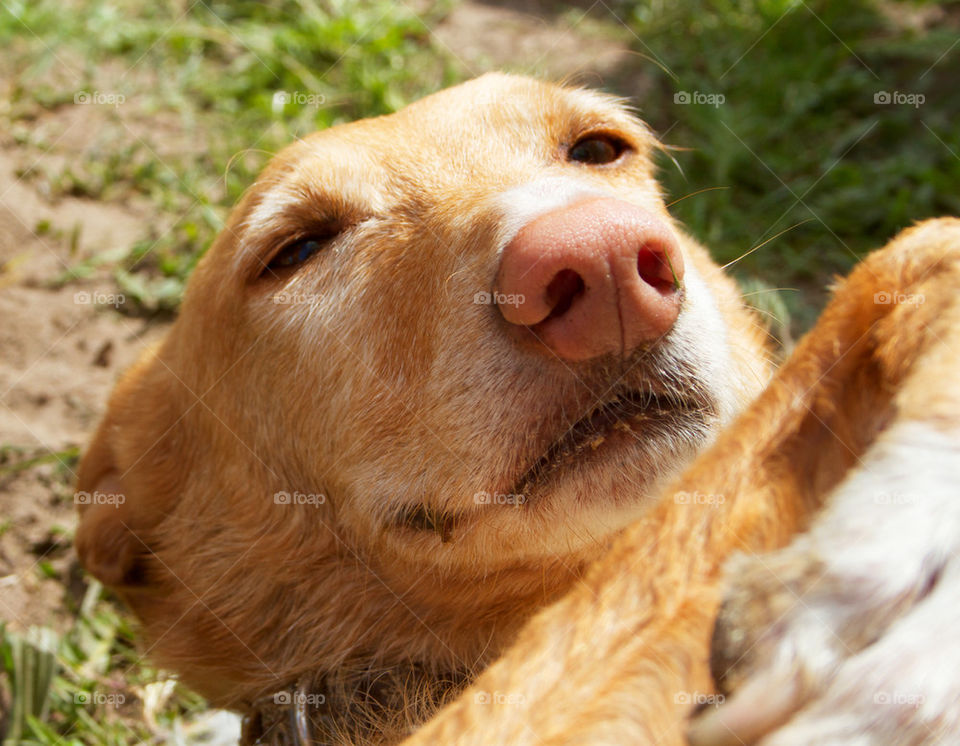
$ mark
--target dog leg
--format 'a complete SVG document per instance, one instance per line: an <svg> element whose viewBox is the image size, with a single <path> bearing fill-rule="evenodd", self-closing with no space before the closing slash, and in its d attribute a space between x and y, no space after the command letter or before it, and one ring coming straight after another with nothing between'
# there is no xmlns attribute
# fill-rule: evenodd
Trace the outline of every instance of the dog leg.
<svg viewBox="0 0 960 746"><path fill-rule="evenodd" d="M895 307L872 331L877 340L877 357L887 369L909 371L892 400L894 419L835 493L809 533L797 537L790 546L771 555L735 558L727 568L732 585L724 601L714 636L713 669L721 688L735 692L731 702L696 725L693 734L697 744L774 744L849 743L856 735L872 743L925 744L957 741L960 736L959 686L954 681L960 641L952 623L960 609L957 581L960 540L960 395L955 383L960 372L960 270L960 240L955 221L937 221L908 232L896 248L906 259L928 257L930 269L908 286L877 287L877 300Z"/></svg>

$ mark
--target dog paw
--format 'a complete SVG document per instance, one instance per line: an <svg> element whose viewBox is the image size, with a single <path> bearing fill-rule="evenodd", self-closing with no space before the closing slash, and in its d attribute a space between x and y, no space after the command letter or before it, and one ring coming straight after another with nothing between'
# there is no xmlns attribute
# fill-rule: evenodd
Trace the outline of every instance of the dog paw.
<svg viewBox="0 0 960 746"><path fill-rule="evenodd" d="M691 729L690 741L698 746L760 743L770 746L817 743L922 744L960 741L960 630L954 621L960 613L960 438L914 422L891 427L868 452L858 470L837 489L811 529L784 549L768 555L734 558L727 570L732 581L715 628L711 666L720 690L731 695L724 705L703 714Z"/></svg>

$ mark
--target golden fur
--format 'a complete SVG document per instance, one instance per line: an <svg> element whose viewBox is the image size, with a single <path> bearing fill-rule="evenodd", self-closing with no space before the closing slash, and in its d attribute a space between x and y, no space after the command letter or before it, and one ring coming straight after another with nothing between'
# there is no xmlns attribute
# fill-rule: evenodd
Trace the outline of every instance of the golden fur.
<svg viewBox="0 0 960 746"><path fill-rule="evenodd" d="M770 388L673 484L674 476L762 389L771 374L761 329L721 270L674 225L686 261L702 277L727 333L728 372L720 380L698 381L696 365L665 344L626 360L587 361L572 369L505 335L490 307L469 303L496 272L496 248L505 240L503 212L495 197L543 175L574 177L669 220L650 162L656 143L645 127L608 96L505 76L488 76L419 101L397 114L316 133L279 154L244 197L191 279L179 318L167 338L123 377L81 466L79 490L124 493L125 503L83 505L76 544L85 567L118 591L138 617L151 655L217 704L241 709L308 674L327 695L332 730L349 739L396 740L499 657L456 702L416 736L416 743L681 743L689 709L673 702L675 691L712 691L706 656L720 595L720 567L733 550L778 548L800 529L875 436L904 407L938 412L917 383L933 345L897 307L867 303L877 288L907 290L943 281L956 262L935 263L930 243L959 245L955 221L915 230L855 273ZM689 398L696 413L670 413L656 435L609 443L532 486L525 506L478 505L474 494L509 492L527 468L615 379L656 386L677 376L668 395ZM563 161L563 148L587 131L616 131L633 149L622 166L591 169ZM333 223L340 233L326 255L290 275L263 271L279 245ZM491 709L477 702L477 692L522 693L526 706ZM713 508L670 499L678 492L724 495ZM922 309L940 329L953 304ZM277 504L281 493L314 496L313 504ZM834 438L845 445L825 452L815 444Z"/></svg>
<svg viewBox="0 0 960 746"><path fill-rule="evenodd" d="M534 617L508 652L478 678L455 704L405 744L514 744L636 743L685 744L693 694L715 692L709 665L712 633L723 588L722 564L734 552L762 553L782 546L802 528L883 430L896 421L920 421L945 430L960 423L960 393L950 384L960 367L960 219L942 219L908 230L886 248L869 256L839 288L815 328L806 336L763 394L663 495L658 505L619 537L612 549L564 599ZM771 581L759 564L732 614L724 618L725 628L713 650L715 672L725 674L725 691L735 688L770 645L753 646L794 596L785 583L773 582L775 593L766 593ZM714 722L698 732L697 744L752 744L805 704L802 696L792 694L774 721L752 724L744 711L742 731ZM509 692L525 706L492 708L478 701L477 693ZM712 508L672 499L671 495L698 493L725 496ZM923 306L875 302L876 293L925 297ZM885 743L898 743L897 732L887 732ZM795 562L797 571L808 569L806 563Z"/></svg>

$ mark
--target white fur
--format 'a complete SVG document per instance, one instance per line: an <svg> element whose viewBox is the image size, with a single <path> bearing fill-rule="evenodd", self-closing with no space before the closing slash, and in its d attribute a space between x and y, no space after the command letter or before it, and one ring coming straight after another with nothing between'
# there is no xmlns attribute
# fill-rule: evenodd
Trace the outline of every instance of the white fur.
<svg viewBox="0 0 960 746"><path fill-rule="evenodd" d="M702 383L709 391L717 406L720 423L724 425L731 421L739 409L739 397L735 387L729 384L736 379L729 345L728 328L718 308L713 294L693 264L688 260L685 265L684 283L685 297L681 312L668 339L670 347L678 353L678 357L693 360Z"/></svg>
<svg viewBox="0 0 960 746"><path fill-rule="evenodd" d="M274 221L288 209L297 205L303 200L303 196L285 185L277 185L265 192L259 203L255 205L246 219L244 224L250 229L267 232Z"/></svg>
<svg viewBox="0 0 960 746"><path fill-rule="evenodd" d="M524 226L543 214L553 211L590 197L600 197L619 198L612 190L604 190L569 177L559 176L546 176L525 183L503 192L496 200L497 207L503 216L503 221L499 237L499 246L498 257Z"/></svg>
<svg viewBox="0 0 960 746"><path fill-rule="evenodd" d="M838 488L812 529L784 550L763 562L772 569L818 563L823 575L799 596L795 605L767 632L776 638L775 652L738 692L731 707L751 707L754 717L763 718L767 692L789 688L792 681L803 680L814 690L814 698L792 720L762 741L766 745L837 744L960 743L960 552L960 431L943 431L923 422L902 422L882 434L853 474Z"/></svg>
<svg viewBox="0 0 960 746"><path fill-rule="evenodd" d="M960 573L955 560L948 564L933 592L889 628L877 642L844 661L823 693L789 723L762 742L767 746L797 746L811 744L960 744L960 682L956 673L960 670L960 626L956 623L960 605Z"/></svg>

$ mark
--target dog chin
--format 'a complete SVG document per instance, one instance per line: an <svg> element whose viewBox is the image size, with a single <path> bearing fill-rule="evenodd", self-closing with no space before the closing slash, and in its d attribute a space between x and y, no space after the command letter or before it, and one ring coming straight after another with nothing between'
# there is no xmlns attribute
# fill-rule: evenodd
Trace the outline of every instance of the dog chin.
<svg viewBox="0 0 960 746"><path fill-rule="evenodd" d="M531 561L538 557L554 560L588 555L604 547L609 537L643 515L659 498L665 484L679 473L714 436L719 421L706 410L680 410L650 412L626 421L620 420L602 434L583 441L554 458L511 488L494 488L480 494L478 509L463 515L436 520L431 532L453 550L458 544L469 555L472 545L485 546L492 535L502 548L494 562L509 565L517 561ZM516 543L504 538L516 536Z"/></svg>
<svg viewBox="0 0 960 746"><path fill-rule="evenodd" d="M714 403L700 392L658 394L624 386L560 433L553 433L515 474L507 474L474 494L471 501L452 505L436 499L404 507L391 521L394 530L418 547L439 542L454 554L486 545L492 534L500 544L505 536L515 536L519 539L512 547L508 541L497 554L499 560L550 553L561 555L604 540L639 516L652 505L666 481L678 474L716 434L720 424ZM452 491L466 494L465 488Z"/></svg>

